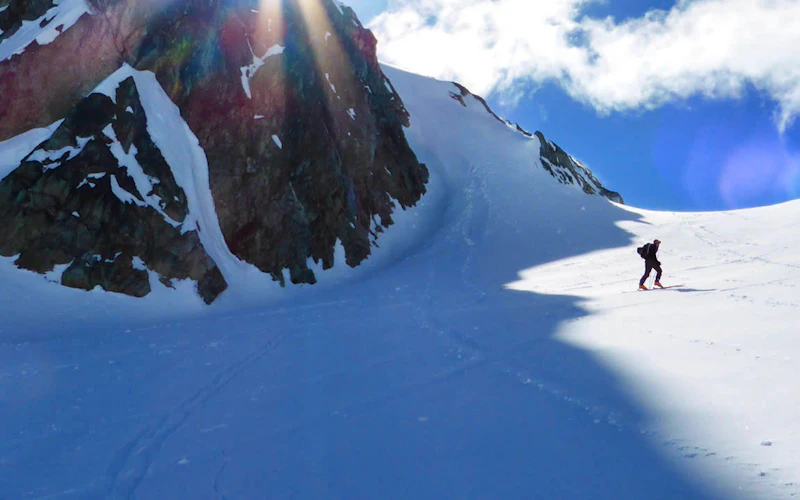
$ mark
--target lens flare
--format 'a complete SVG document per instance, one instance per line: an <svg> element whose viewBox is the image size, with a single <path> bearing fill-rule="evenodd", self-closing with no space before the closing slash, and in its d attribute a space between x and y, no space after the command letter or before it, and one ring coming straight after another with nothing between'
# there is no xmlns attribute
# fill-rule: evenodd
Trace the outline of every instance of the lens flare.
<svg viewBox="0 0 800 500"><path fill-rule="evenodd" d="M734 150L728 157L721 170L719 180L719 192L726 205L731 208L741 208L764 204L767 200L782 199L788 200L794 198L797 194L800 175L800 155L789 150L786 144L777 137L760 137L749 141Z"/></svg>

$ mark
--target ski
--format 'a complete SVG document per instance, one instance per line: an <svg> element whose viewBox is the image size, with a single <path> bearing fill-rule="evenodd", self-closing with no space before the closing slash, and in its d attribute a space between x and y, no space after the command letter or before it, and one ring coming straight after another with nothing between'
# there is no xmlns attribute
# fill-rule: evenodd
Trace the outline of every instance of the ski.
<svg viewBox="0 0 800 500"><path fill-rule="evenodd" d="M637 291L651 291L661 289L670 289L683 287L685 285L679 284L681 285L673 285L661 287L655 287L647 289L637 289Z"/></svg>

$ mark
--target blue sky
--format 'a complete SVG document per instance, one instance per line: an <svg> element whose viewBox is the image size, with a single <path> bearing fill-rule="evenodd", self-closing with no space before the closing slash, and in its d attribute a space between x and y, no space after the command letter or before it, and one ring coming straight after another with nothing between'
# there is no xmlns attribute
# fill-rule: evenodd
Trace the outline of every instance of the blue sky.
<svg viewBox="0 0 800 500"><path fill-rule="evenodd" d="M457 80L484 96L500 114L530 130L539 130L590 167L609 188L620 191L631 206L671 210L715 210L759 206L800 198L800 126L794 119L800 108L800 60L793 49L800 40L794 32L800 20L799 2L791 0L689 0L678 6L671 0L609 0L603 3L580 0L498 0L493 2L468 0L348 0L364 23L369 25L379 38L379 57L401 67L437 78Z"/></svg>
<svg viewBox="0 0 800 500"><path fill-rule="evenodd" d="M796 179L793 190L786 190L775 177L775 163L780 161L787 149L800 155L800 132L796 123L781 135L774 123L772 106L757 90L751 89L740 99L713 100L697 97L666 104L652 111L613 112L606 116L599 115L595 110L573 100L556 85L549 84L531 92L515 106L503 106L497 97L489 100L504 116L529 128L540 130L574 156L588 164L608 187L621 192L629 204L646 208L668 210L714 210L768 205L800 197L800 179ZM737 163L745 154L751 162Z"/></svg>

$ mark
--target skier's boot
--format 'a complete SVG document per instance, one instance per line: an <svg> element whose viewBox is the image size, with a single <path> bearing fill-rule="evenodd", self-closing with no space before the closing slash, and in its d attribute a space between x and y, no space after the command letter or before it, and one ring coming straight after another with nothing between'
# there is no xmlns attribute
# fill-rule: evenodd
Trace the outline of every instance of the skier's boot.
<svg viewBox="0 0 800 500"><path fill-rule="evenodd" d="M655 287L663 288L663 287L658 280L654 284Z"/></svg>
<svg viewBox="0 0 800 500"><path fill-rule="evenodd" d="M646 286L642 284L642 285L639 286L639 290L646 290L644 291L648 290Z"/></svg>

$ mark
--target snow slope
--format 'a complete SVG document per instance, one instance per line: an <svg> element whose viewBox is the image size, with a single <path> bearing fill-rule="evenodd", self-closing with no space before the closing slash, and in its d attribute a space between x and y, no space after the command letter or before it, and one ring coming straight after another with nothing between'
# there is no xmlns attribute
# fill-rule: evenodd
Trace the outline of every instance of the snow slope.
<svg viewBox="0 0 800 500"><path fill-rule="evenodd" d="M368 266L349 274L337 268L325 286L295 289L283 299L264 301L273 291L257 287L201 310L188 290L163 291L143 299L65 289L0 261L0 489L11 498L756 498L783 498L800 492L797 328L800 310L797 220L800 202L750 211L701 214L659 213L621 207L556 182L539 164L539 142L503 126L475 101L464 107L449 96L452 85L384 68L413 117L408 140L433 173L428 195L418 207L405 213ZM684 287L643 293L634 291L643 266L634 248L658 236L666 283Z"/></svg>

